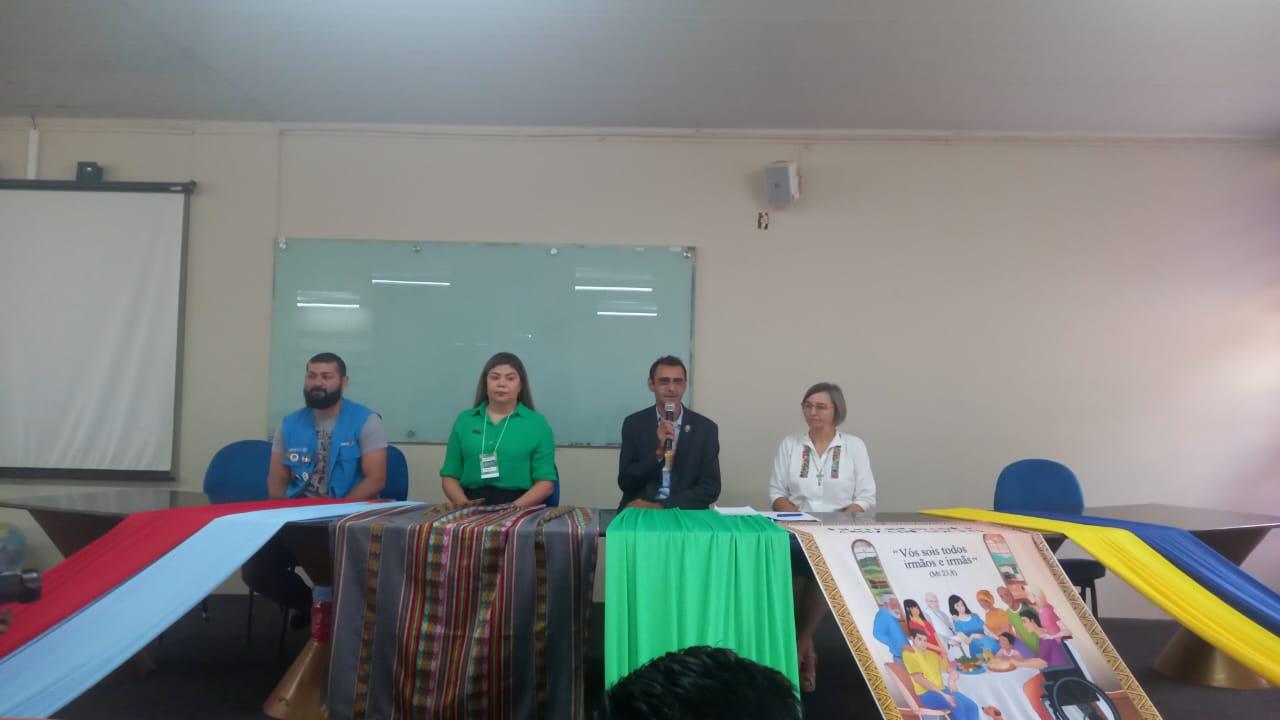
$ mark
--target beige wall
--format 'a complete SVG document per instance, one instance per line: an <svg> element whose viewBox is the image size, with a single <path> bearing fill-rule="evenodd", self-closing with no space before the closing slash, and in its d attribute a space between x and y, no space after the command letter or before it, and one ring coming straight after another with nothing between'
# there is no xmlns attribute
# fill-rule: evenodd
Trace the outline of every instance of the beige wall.
<svg viewBox="0 0 1280 720"><path fill-rule="evenodd" d="M409 132L315 131L256 125L42 122L40 178L71 178L76 160L98 160L113 180L198 180L191 219L178 484L196 489L210 454L227 442L265 432L273 239L277 235L396 239L698 245L693 373L699 409L721 422L725 503L764 505L769 462L780 436L803 428L797 406L804 387L820 378L840 382L852 406L846 429L867 440L884 510L990 503L994 476L1010 460L1034 455L1060 459L1078 471L1091 504L1164 502L1280 513L1280 250L1280 146L1223 142L895 141L812 142L706 139L456 137ZM615 451L567 449L559 455L567 502L613 505ZM773 212L771 230L755 230L763 163L786 158L801 160L804 193L798 205ZM407 446L414 498L437 499L440 447ZM25 120L0 123L0 176L20 178L26 163ZM1116 582L1102 589L1104 615L1149 615L1153 608ZM1272 587L1280 585L1280 538L1271 538L1246 565ZM48 487L0 487L5 495L32 494ZM36 547L36 558L51 563L52 550Z"/></svg>

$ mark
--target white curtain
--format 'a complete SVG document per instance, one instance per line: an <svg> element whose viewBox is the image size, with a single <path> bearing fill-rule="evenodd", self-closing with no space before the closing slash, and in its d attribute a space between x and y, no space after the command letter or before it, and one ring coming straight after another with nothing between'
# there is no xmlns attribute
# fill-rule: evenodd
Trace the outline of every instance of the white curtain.
<svg viewBox="0 0 1280 720"><path fill-rule="evenodd" d="M39 190L0 190L0 467L171 471L172 467L185 196L180 193L139 193Z"/></svg>

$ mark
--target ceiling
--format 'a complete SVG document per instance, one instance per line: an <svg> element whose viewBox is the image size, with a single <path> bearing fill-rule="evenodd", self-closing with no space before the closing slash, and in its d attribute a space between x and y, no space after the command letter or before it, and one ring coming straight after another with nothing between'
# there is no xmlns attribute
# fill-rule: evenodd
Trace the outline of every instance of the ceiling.
<svg viewBox="0 0 1280 720"><path fill-rule="evenodd" d="M1280 3L1273 0L772 0L49 0L2 0L0 4L0 115L446 125L815 130L1068 135L1280 136Z"/></svg>

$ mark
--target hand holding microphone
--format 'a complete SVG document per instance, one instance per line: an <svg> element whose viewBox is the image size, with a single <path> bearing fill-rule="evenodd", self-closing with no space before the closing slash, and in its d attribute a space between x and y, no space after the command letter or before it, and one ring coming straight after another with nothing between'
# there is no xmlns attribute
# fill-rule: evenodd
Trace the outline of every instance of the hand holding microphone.
<svg viewBox="0 0 1280 720"><path fill-rule="evenodd" d="M664 409L664 419L659 423L658 436L662 440L660 454L664 462L665 470L671 470L674 454L674 442L676 434L676 428L674 424L674 414L675 406L673 402L666 402Z"/></svg>
<svg viewBox="0 0 1280 720"><path fill-rule="evenodd" d="M670 451L673 447L675 433L674 424L674 413L675 407L673 402L666 402L664 409L665 428L668 432L664 433L664 451Z"/></svg>

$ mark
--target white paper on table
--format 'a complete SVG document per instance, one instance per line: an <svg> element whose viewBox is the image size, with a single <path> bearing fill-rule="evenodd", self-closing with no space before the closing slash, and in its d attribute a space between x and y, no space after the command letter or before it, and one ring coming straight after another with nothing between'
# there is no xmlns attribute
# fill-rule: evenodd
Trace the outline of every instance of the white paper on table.
<svg viewBox="0 0 1280 720"><path fill-rule="evenodd" d="M725 506L714 506L714 509L721 514L727 516L750 515L759 515L760 513L750 506L739 506L735 507Z"/></svg>
<svg viewBox="0 0 1280 720"><path fill-rule="evenodd" d="M759 513L762 515L778 522L820 522L819 519L805 512L776 512L770 511Z"/></svg>

